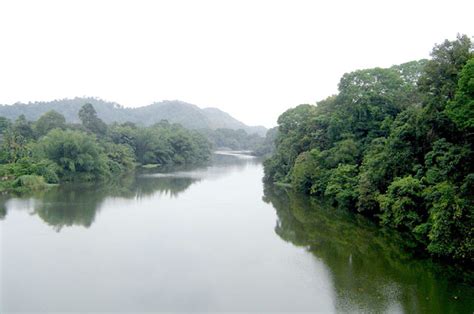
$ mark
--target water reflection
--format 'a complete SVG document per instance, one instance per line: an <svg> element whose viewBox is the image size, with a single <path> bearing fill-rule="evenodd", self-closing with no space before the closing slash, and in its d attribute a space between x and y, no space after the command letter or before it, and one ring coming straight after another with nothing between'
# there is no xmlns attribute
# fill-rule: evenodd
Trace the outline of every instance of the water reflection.
<svg viewBox="0 0 474 314"><path fill-rule="evenodd" d="M165 197L176 198L193 184L197 183L204 179L208 180L218 178L232 171L237 171L250 164L257 164L259 160L250 156L222 153L216 153L209 165L189 166L178 168L152 169L140 169L137 173L106 182L92 183L65 183L45 191L14 196L10 195L0 195L0 219L5 219L9 210L26 210L37 215L46 223L52 226L59 232L63 227L76 226L90 227L93 223L105 200L112 198L137 199L148 197Z"/></svg>
<svg viewBox="0 0 474 314"><path fill-rule="evenodd" d="M447 313L472 313L474 293L472 286L452 284L442 275L435 271L436 265L427 260L416 260L403 249L401 235L380 229L362 217L334 209L313 199L272 186L266 186L264 200L273 205L276 210L278 218L275 231L282 239L295 245L303 247L316 258L323 261L330 269L336 295L336 307L339 311L350 312L358 311L365 312Z"/></svg>
<svg viewBox="0 0 474 314"><path fill-rule="evenodd" d="M0 249L0 311L35 312L41 309L46 312L76 312L229 311L275 312L280 311L360 312L379 313L384 312L473 313L474 289L449 280L445 273L436 271L436 264L412 258L400 245L400 235L381 230L362 217L333 209L312 199L266 185L262 202L262 168L258 159L226 153L215 156L212 165L174 169L147 170L115 181L98 184L65 184L41 193L13 197L0 194L0 233L3 239ZM45 272L52 264L55 272Z"/></svg>
<svg viewBox="0 0 474 314"><path fill-rule="evenodd" d="M88 184L84 183L80 184L65 184L55 187L43 192L25 195L3 201L2 212L5 217L8 210L19 209L27 210L33 214L37 214L44 222L54 227L59 232L63 227L76 225L77 226L90 227L94 221L96 215L105 200L112 197L129 198L141 198L153 195L159 193L165 196L174 197L185 190L197 180L189 178L145 178L134 176L128 176L115 181L104 182L97 184Z"/></svg>
<svg viewBox="0 0 474 314"><path fill-rule="evenodd" d="M7 212L6 205L6 197L0 195L0 220L3 220L6 216Z"/></svg>

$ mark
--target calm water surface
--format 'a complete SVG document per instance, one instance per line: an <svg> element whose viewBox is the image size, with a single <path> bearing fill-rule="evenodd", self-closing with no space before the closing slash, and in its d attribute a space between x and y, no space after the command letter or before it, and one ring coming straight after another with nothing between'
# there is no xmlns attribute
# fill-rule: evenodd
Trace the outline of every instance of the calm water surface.
<svg viewBox="0 0 474 314"><path fill-rule="evenodd" d="M338 312L449 313L472 313L474 309L474 292L472 287L453 280L431 262L412 259L398 246L397 236L376 228L363 218L329 208L303 197L261 183L263 171L260 161L247 156L216 155L212 166L158 174L149 173L126 178L120 182L96 185L65 185L28 197L6 197L0 198L0 312L61 312L234 311Z"/></svg>

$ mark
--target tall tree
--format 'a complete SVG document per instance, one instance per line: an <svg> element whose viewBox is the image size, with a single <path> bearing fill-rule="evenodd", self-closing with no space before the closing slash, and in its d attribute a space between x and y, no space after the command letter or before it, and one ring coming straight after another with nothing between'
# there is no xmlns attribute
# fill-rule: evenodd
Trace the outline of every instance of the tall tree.
<svg viewBox="0 0 474 314"><path fill-rule="evenodd" d="M473 57L473 46L469 37L465 35L458 35L457 40L453 41L445 40L442 44L436 45L431 53L432 59L428 61L424 70L424 74L420 78L418 84L421 90L425 95L425 105L431 110L443 110L448 101L453 99L454 97L460 72L469 59Z"/></svg>
<svg viewBox="0 0 474 314"><path fill-rule="evenodd" d="M46 134L51 130L57 128L59 128L64 129L66 122L65 117L54 110L50 110L41 116L35 124L35 129L38 137L44 136Z"/></svg>
<svg viewBox="0 0 474 314"><path fill-rule="evenodd" d="M80 109L79 113L79 117L84 127L89 131L97 135L102 136L106 134L107 130L107 126L99 117L98 119L97 113L94 107L89 102Z"/></svg>
<svg viewBox="0 0 474 314"><path fill-rule="evenodd" d="M449 102L446 109L448 115L456 124L460 129L469 131L472 133L474 130L474 58L471 58L464 67L461 72L457 90L453 101Z"/></svg>

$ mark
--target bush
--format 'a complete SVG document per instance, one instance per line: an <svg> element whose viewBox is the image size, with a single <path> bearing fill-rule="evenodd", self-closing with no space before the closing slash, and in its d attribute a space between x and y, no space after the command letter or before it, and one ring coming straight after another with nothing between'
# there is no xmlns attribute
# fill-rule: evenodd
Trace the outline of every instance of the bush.
<svg viewBox="0 0 474 314"><path fill-rule="evenodd" d="M58 165L48 160L41 160L40 162L32 165L35 174L43 177L46 182L50 184L55 184L59 183L59 178L58 174L60 170Z"/></svg>
<svg viewBox="0 0 474 314"><path fill-rule="evenodd" d="M43 178L43 177L35 175L24 175L19 177L13 182L12 186L14 189L21 190L41 190L47 188L47 185Z"/></svg>
<svg viewBox="0 0 474 314"><path fill-rule="evenodd" d="M38 150L41 157L48 159L56 163L61 174L66 180L71 180L79 177L83 180L92 180L97 178L109 176L110 172L108 165L108 159L102 148L98 143L94 136L78 131L54 129L50 132L38 142Z"/></svg>
<svg viewBox="0 0 474 314"><path fill-rule="evenodd" d="M426 220L426 212L423 205L423 186L420 181L411 176L407 176L403 178L396 178L390 185L386 193L379 196L379 204L382 212L381 219L383 223L395 228L408 228L409 231L413 231L419 224Z"/></svg>

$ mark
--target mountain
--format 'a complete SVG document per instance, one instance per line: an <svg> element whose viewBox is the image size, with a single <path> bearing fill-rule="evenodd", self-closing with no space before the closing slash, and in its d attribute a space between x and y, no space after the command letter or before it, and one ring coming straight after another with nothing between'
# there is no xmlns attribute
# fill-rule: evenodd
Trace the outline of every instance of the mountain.
<svg viewBox="0 0 474 314"><path fill-rule="evenodd" d="M263 136L265 136L267 129L262 126L248 126L233 117L227 113L220 110L216 108L205 108L201 110L212 123L210 128L213 129L224 128L237 130L239 129L243 129L249 134L257 134Z"/></svg>
<svg viewBox="0 0 474 314"><path fill-rule="evenodd" d="M91 103L96 110L99 117L107 123L117 122L121 123L129 121L139 124L150 125L163 120L167 120L172 123L178 123L189 129L213 129L224 128L236 130L241 129L245 130L248 134L257 134L264 136L266 132L266 128L262 126L248 126L227 113L215 108L206 108L202 109L195 105L178 100L157 102L150 105L136 108L127 108L115 103L102 100L97 98L87 97L81 98L77 97L73 99L65 99L46 102L18 103L11 105L0 105L0 115L13 120L23 113L28 120L36 120L44 113L50 110L54 110L64 115L67 121L73 123L79 122L78 116L78 112L85 103Z"/></svg>

